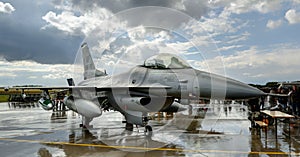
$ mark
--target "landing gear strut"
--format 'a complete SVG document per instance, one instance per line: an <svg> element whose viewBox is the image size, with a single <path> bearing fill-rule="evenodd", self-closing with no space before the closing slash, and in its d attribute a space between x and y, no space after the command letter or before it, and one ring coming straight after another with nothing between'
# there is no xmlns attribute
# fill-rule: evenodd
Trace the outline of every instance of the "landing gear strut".
<svg viewBox="0 0 300 157"><path fill-rule="evenodd" d="M80 124L80 128L81 127L84 129L88 129L93 127L94 126L90 125L90 122L94 119L92 118L84 117L83 115L82 120L82 124Z"/></svg>

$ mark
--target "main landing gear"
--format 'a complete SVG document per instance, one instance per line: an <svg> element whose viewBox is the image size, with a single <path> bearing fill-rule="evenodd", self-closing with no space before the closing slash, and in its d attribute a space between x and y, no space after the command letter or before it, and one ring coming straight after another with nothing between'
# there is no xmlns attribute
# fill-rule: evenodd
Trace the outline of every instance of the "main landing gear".
<svg viewBox="0 0 300 157"><path fill-rule="evenodd" d="M84 129L94 128L92 127L94 126L90 125L90 122L94 119L92 118L84 117L83 115L82 120L82 124L78 125Z"/></svg>

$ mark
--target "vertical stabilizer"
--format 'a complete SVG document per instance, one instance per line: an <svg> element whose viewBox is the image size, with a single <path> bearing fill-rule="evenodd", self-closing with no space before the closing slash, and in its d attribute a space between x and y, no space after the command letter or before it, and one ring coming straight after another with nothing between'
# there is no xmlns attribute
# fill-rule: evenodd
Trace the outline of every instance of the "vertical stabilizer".
<svg viewBox="0 0 300 157"><path fill-rule="evenodd" d="M87 43L83 43L81 46L82 51L82 55L84 67L84 79L88 79L90 78L102 76L106 76L107 75L106 72L104 72L97 70L94 63L88 47Z"/></svg>
<svg viewBox="0 0 300 157"><path fill-rule="evenodd" d="M69 86L75 86L75 82L74 82L73 78L68 78L67 81Z"/></svg>

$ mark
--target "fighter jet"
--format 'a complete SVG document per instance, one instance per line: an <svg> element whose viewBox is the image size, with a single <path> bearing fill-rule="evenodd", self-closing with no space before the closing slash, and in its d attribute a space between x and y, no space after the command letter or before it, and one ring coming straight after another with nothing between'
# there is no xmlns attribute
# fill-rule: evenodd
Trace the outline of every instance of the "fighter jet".
<svg viewBox="0 0 300 157"><path fill-rule="evenodd" d="M87 127L92 119L101 115L103 110L114 110L118 111L125 117L127 130L133 130L134 125L145 127L145 132L152 132L152 128L148 124L149 119L148 112L173 112L180 111L186 103L193 99L235 99L248 99L262 96L266 94L258 89L236 80L226 77L195 69L188 64L185 60L173 54L163 53L153 56L145 60L143 65L138 65L127 71L117 75L109 76L105 70L97 70L89 50L87 43L83 43L81 47L84 69L84 80L77 84L69 79L69 87L48 87L38 88L44 90L43 95L39 102L45 110L51 110L53 106L51 102L48 90L53 89L66 89L70 90L71 95L64 99L65 105L70 109L78 113L84 117L83 126Z"/></svg>

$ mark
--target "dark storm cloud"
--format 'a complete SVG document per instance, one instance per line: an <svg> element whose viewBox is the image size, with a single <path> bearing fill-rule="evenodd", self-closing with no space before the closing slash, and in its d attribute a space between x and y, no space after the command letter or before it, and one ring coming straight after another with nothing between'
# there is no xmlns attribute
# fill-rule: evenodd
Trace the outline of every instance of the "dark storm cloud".
<svg viewBox="0 0 300 157"><path fill-rule="evenodd" d="M56 33L51 34L51 32L45 32L41 30L36 30L19 26L14 25L2 24L0 26L0 30L6 30L4 31L0 31L0 55L7 59L8 61L23 60L32 60L41 63L55 64L58 63L73 63L75 56L81 40L74 37L65 37L61 36Z"/></svg>
<svg viewBox="0 0 300 157"><path fill-rule="evenodd" d="M209 11L208 2L207 0L88 0L90 1L82 0L54 0L53 3L57 6L68 6L75 10L79 10L82 14L83 13L95 10L97 8L105 8L115 14L119 18L127 23L127 26L131 27L140 26L138 25L148 26L161 27L169 29L175 29L187 22L192 18L199 19Z"/></svg>
<svg viewBox="0 0 300 157"><path fill-rule="evenodd" d="M150 6L157 6L170 8L175 9L182 11L186 13L194 18L199 18L203 15L208 12L209 9L207 0L87 0L89 1L83 0L67 0L68 2L72 3L72 7L80 9L83 11L92 9L96 6L99 7L103 7L113 12L113 13L117 13L124 10L137 7ZM57 0L53 0L54 5L63 5L66 0Z"/></svg>
<svg viewBox="0 0 300 157"><path fill-rule="evenodd" d="M36 1L31 1L15 0L10 3L15 7L16 11L12 14L8 16L0 15L0 37L0 55L10 61L21 60L32 60L41 63L47 63L51 64L62 63L73 63L77 50L81 41L80 37L73 37L67 36L58 31L49 29L45 30L40 30L46 23L40 18L52 7L48 3L44 2L37 3Z"/></svg>
<svg viewBox="0 0 300 157"><path fill-rule="evenodd" d="M75 57L78 48L83 38L84 37L67 35L56 29L47 28L45 31L40 28L44 27L47 23L41 18L50 11L55 12L59 14L63 9L62 8L58 9L54 8L54 5L58 6L61 5L67 6L71 4L72 9L79 10L82 12L89 11L96 7L103 7L115 13L132 8L146 6L158 6L176 9L182 11L195 18L198 18L207 12L207 1L197 0L88 0L90 1L82 0L54 0L50 2L46 1L34 1L12 0L8 2L16 9L11 15L0 15L0 55L11 61L14 60L33 60L42 63L72 63ZM141 13L137 12L138 15L132 14L121 16L127 21L129 26L142 25L140 24L162 23L166 22L165 19L167 19L174 22L167 22L168 25L176 26L183 21L178 20L178 17L166 13L162 14L161 12L149 9L146 13Z"/></svg>

